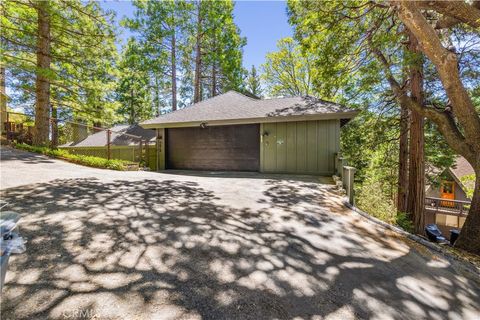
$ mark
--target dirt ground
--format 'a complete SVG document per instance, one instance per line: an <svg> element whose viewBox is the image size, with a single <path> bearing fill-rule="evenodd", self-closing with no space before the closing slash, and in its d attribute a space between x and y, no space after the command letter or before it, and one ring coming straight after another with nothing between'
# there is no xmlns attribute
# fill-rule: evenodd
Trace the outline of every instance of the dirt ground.
<svg viewBox="0 0 480 320"><path fill-rule="evenodd" d="M120 172L88 168L23 152L3 149L1 163L1 198L9 202L8 209L21 213L21 233L28 240L26 253L11 258L1 304L2 319L316 319L480 319L480 281L425 248L419 248L371 223L342 205L341 198L328 178L251 174L170 172Z"/></svg>

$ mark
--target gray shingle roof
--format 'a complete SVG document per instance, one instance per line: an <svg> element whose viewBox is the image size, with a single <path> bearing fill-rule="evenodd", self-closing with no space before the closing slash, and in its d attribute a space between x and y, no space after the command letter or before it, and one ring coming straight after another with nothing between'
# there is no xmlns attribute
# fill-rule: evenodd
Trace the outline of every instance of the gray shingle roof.
<svg viewBox="0 0 480 320"><path fill-rule="evenodd" d="M144 140L150 141L154 139L156 135L155 131L142 128L140 125L137 124L133 125L117 125L111 128L111 144L117 146L138 145L140 140L137 138L128 135L139 136ZM84 139L76 143L72 143L64 145L65 146L87 147L88 146L106 146L107 142L106 131L101 131L96 133L95 133L88 136Z"/></svg>
<svg viewBox="0 0 480 320"><path fill-rule="evenodd" d="M455 160L455 162L453 166L449 168L450 171L454 177L459 181L457 181L465 190L465 188L469 188L473 189L475 184L474 180L468 181L464 183L462 180L463 177L471 175L475 175L475 172L473 168L469 162L463 157L462 156L458 156Z"/></svg>
<svg viewBox="0 0 480 320"><path fill-rule="evenodd" d="M202 122L244 120L244 122L250 119L254 122L258 122L262 119L271 119L275 117L290 117L301 116L305 117L329 114L339 118L351 118L358 112L339 104L322 100L314 97L297 97L265 99L254 99L234 91L230 91L226 93L203 101L192 105L183 109L175 111L141 123L145 127L153 127L156 125L163 125Z"/></svg>

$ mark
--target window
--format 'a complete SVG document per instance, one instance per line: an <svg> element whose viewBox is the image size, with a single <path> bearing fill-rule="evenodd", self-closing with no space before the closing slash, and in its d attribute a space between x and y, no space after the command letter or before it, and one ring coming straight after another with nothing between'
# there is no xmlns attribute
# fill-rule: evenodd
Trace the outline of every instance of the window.
<svg viewBox="0 0 480 320"><path fill-rule="evenodd" d="M449 181L444 181L442 182L441 191L443 193L452 194L453 192L453 182Z"/></svg>

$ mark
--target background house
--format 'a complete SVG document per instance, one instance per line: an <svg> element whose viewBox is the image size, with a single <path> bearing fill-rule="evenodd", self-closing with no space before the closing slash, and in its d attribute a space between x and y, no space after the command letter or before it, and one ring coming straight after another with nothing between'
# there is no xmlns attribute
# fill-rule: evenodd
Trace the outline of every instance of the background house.
<svg viewBox="0 0 480 320"><path fill-rule="evenodd" d="M449 233L451 229L460 229L464 224L471 200L468 195L469 190L473 190L474 184L474 179L465 179L470 177L474 177L474 171L472 166L467 162L465 158L458 156L453 166L447 169L438 176L440 181L440 184L432 184L427 187L425 203L426 203L425 218L427 224L436 223L445 236L449 237Z"/></svg>
<svg viewBox="0 0 480 320"><path fill-rule="evenodd" d="M265 99L255 99L233 91L229 92L203 101L186 108L141 123L142 127L149 129L156 129L158 137L157 158L159 169L215 170L236 171L252 171L302 174L331 175L335 172L334 158L340 147L340 127L359 112L338 104L311 97L300 97Z"/></svg>
<svg viewBox="0 0 480 320"><path fill-rule="evenodd" d="M89 135L78 141L68 143L58 147L66 150L71 153L105 158L118 159L137 162L145 161L148 166L150 155L155 156L154 148L155 138L156 134L154 130L148 130L143 128L137 124L133 125L117 125L109 129L110 131L110 146L108 147L107 129ZM86 127L82 130L87 131Z"/></svg>
<svg viewBox="0 0 480 320"><path fill-rule="evenodd" d="M440 198L445 199L452 200L471 201L467 194L468 188L473 189L474 180L470 181L464 181L467 176L474 175L474 169L465 158L460 156L456 158L453 166L447 169L439 175L440 179L440 184L432 184L427 187L426 193L426 197Z"/></svg>
<svg viewBox="0 0 480 320"><path fill-rule="evenodd" d="M117 125L110 128L111 133L110 140L111 145L116 146L127 146L138 145L140 139L151 143L155 141L155 131L142 128L138 123L133 125ZM107 137L106 130L103 130L89 135L77 142L72 142L62 145L62 147L103 147L107 146Z"/></svg>

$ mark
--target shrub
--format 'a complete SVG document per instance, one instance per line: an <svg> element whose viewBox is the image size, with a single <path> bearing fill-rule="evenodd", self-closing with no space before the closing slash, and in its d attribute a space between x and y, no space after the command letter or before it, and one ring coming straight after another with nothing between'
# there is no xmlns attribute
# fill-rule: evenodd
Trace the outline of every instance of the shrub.
<svg viewBox="0 0 480 320"><path fill-rule="evenodd" d="M409 218L406 213L400 212L397 214L396 224L403 229L408 232L413 233L414 231L414 227L412 222Z"/></svg>
<svg viewBox="0 0 480 320"><path fill-rule="evenodd" d="M408 232L413 232L413 224L405 213L399 212L398 213L393 201L382 192L381 184L378 182L374 182L367 180L359 189L357 193L356 202L357 207L363 211L377 218L390 224L396 225Z"/></svg>
<svg viewBox="0 0 480 320"><path fill-rule="evenodd" d="M42 147L32 146L22 143L20 144L15 144L15 147L21 149L35 153L39 153L56 158L67 160L67 161L82 165L99 168L105 168L115 170L126 170L127 166L132 163L128 161L114 159L110 159L110 160L98 157L81 155L71 154L68 151L59 149L51 149L46 147Z"/></svg>
<svg viewBox="0 0 480 320"><path fill-rule="evenodd" d="M368 181L362 185L358 191L358 195L356 201L357 206L362 210L373 216L390 224L396 224L397 211L392 200L388 198L383 194L382 189L380 183L376 182L368 182Z"/></svg>

